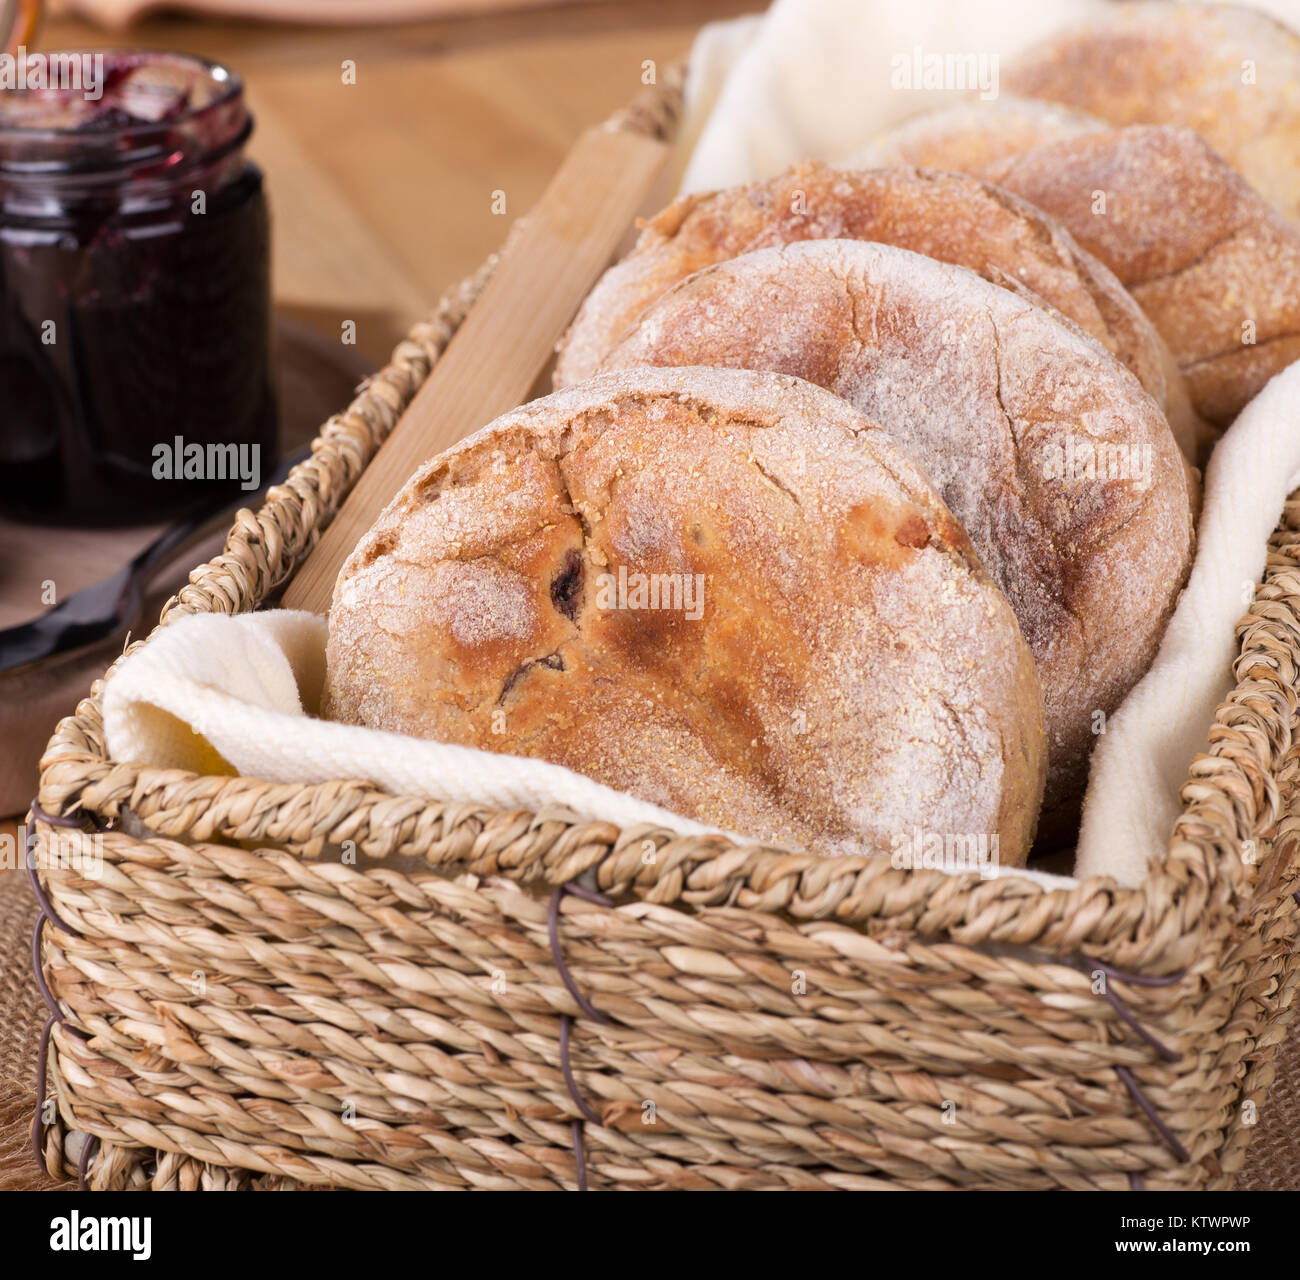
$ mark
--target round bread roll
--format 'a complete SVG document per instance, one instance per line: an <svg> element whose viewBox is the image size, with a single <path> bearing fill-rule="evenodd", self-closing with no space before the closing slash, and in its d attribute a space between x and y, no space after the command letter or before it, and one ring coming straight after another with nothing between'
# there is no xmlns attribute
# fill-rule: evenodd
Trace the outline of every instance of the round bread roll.
<svg viewBox="0 0 1300 1280"><path fill-rule="evenodd" d="M1267 15L1234 5L1169 3L1161 0L1103 6L1086 24L1067 30L1012 59L1001 67L1000 89L1008 93L1062 103L1115 124L1169 124L1192 127L1290 220L1300 219L1300 91L1300 35Z"/></svg>
<svg viewBox="0 0 1300 1280"><path fill-rule="evenodd" d="M1167 377L1166 413L1185 454L1195 462L1270 378L1300 356L1300 233L1193 130L1171 126L1135 126L1119 130L1063 127L1055 140L1045 140L1017 154L1011 140L1029 137L1029 130L1013 127L1005 134L1004 155L994 158L984 139L995 137L1004 111L1015 122L1024 104L971 103L916 119L846 162L859 165L883 155L923 155L967 171L1022 197L1064 227L1084 250L1109 268L1150 318L1160 336L1162 352L1176 367Z"/></svg>
<svg viewBox="0 0 1300 1280"><path fill-rule="evenodd" d="M1193 535L1183 462L1159 408L1128 370L1078 329L964 269L880 244L829 239L758 251L700 271L660 298L610 353L605 368L713 364L795 374L845 397L896 439L934 483L1010 601L1038 664L1047 710L1049 765L1044 828L1056 832L1072 818L1099 713L1110 713L1149 665L1188 569Z"/></svg>
<svg viewBox="0 0 1300 1280"><path fill-rule="evenodd" d="M1170 126L1136 126L1063 139L989 165L985 175L1050 213L1115 273L1152 321L1177 361L1196 411L1220 433L1272 377L1300 357L1300 232L1263 199L1195 130Z"/></svg>
<svg viewBox="0 0 1300 1280"><path fill-rule="evenodd" d="M995 99L963 101L952 106L918 115L882 134L846 159L839 167L857 169L905 165L981 175L995 162L1043 144L1111 128L1106 121L1052 102L1002 95Z"/></svg>
<svg viewBox="0 0 1300 1280"><path fill-rule="evenodd" d="M348 559L337 582L330 617L325 713L341 721L551 761L706 823L822 854L910 852L924 838L986 836L1000 863L1020 865L1031 842L1043 783L1045 737L1038 674L1007 602L981 568L966 536L925 478L848 403L795 379L736 370L642 370L602 377L515 410L429 463L411 479Z"/></svg>
<svg viewBox="0 0 1300 1280"><path fill-rule="evenodd" d="M586 300L561 346L554 378L557 389L590 377L614 343L655 299L694 271L749 251L819 238L880 241L973 269L995 283L1025 291L1072 320L1128 365L1169 416L1177 437L1193 457L1198 427L1180 385L1170 402L1168 381L1180 382L1151 323L1109 271L1078 246L1057 224L1024 202L966 175L915 170L843 171L809 161L770 181L679 199L646 224L634 251L605 274Z"/></svg>

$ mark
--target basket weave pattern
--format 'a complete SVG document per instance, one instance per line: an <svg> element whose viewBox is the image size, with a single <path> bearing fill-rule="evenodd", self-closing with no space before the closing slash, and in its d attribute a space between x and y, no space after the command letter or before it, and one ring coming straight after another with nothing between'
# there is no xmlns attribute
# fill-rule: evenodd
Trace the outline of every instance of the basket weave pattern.
<svg viewBox="0 0 1300 1280"><path fill-rule="evenodd" d="M1101 879L1053 892L1021 880L894 870L884 859L822 859L577 819L563 810L507 813L391 795L355 779L303 787L140 767L106 758L96 686L54 735L42 764L37 833L102 849L102 878L49 867L37 876L50 905L37 946L53 1006L45 1081L59 1114L36 1131L47 1168L99 1188L574 1188L584 1173L592 1188L1190 1188L1230 1186L1272 1075L1271 1059L1300 978L1296 725L1300 658L1300 494L1272 539L1265 580L1238 629L1237 681L1183 787L1184 808L1162 864L1134 891ZM222 555L198 569L163 614L249 611L275 598L420 386L493 270L491 261L414 331L258 512L241 511ZM610 125L668 134L680 99L675 81Z"/></svg>

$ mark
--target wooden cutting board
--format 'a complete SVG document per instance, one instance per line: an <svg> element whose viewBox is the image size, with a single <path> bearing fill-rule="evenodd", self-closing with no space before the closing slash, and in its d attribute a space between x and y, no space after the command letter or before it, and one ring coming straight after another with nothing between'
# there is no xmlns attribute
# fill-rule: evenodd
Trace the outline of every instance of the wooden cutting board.
<svg viewBox="0 0 1300 1280"><path fill-rule="evenodd" d="M443 356L284 594L284 607L326 613L338 573L355 544L421 463L521 402L549 362L556 344L587 292L611 260L637 214L648 212L669 157L668 145L630 132L594 127L582 133L542 197L515 228L490 281Z"/></svg>

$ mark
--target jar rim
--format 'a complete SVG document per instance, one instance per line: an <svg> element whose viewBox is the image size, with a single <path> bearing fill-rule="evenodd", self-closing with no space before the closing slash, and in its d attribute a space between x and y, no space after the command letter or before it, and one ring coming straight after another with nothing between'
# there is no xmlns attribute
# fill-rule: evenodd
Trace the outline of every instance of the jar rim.
<svg viewBox="0 0 1300 1280"><path fill-rule="evenodd" d="M24 141L48 140L55 143L69 138L106 137L128 138L134 134L155 132L161 127L182 126L233 102L243 94L244 84L241 76L224 63L200 55L183 52L129 47L96 50L82 49L43 51L22 54L28 60L39 57L47 61L62 58L103 58L106 63L114 60L140 63L169 63L189 67L199 72L211 82L222 86L219 92L199 105L190 106L165 122L138 120L97 130L94 135L79 134L76 129L51 126L29 126L7 123L0 119L0 138L11 135ZM0 90L0 95L20 90Z"/></svg>
<svg viewBox="0 0 1300 1280"><path fill-rule="evenodd" d="M68 58L104 56L107 67L132 69L153 64L179 68L192 77L192 85L209 85L211 96L187 104L173 116L162 119L126 118L86 128L84 117L74 126L35 126L0 122L0 192L19 188L52 192L82 187L87 191L115 188L124 183L169 183L212 165L243 146L252 130L252 118L244 102L243 78L221 62L191 54L139 49L113 49L105 51L74 51L43 56ZM80 90L71 88L54 91L74 95Z"/></svg>

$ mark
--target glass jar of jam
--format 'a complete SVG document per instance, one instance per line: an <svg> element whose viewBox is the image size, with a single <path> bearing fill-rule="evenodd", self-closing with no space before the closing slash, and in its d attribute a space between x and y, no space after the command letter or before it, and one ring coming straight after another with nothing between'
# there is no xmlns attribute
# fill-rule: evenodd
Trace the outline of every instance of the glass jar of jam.
<svg viewBox="0 0 1300 1280"><path fill-rule="evenodd" d="M269 222L261 172L243 153L253 126L239 78L222 66L178 54L112 52L49 56L47 76L0 92L0 513L78 524L140 522L192 508L236 488L252 489L275 463L277 429L270 356ZM66 74L80 60L81 76ZM64 83L52 83L61 64Z"/></svg>

